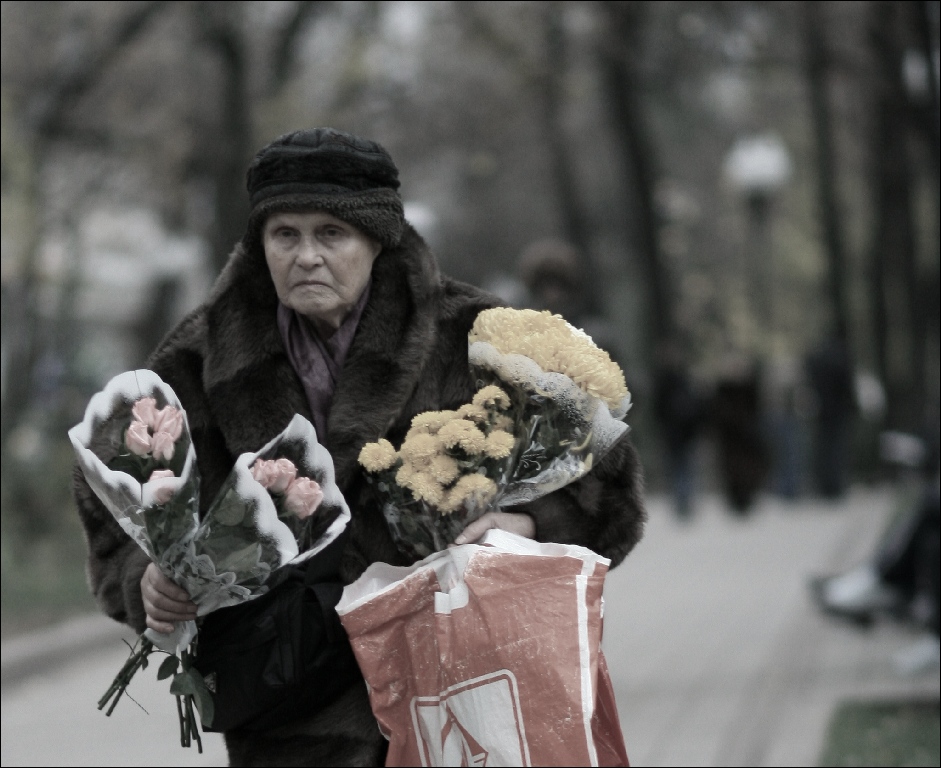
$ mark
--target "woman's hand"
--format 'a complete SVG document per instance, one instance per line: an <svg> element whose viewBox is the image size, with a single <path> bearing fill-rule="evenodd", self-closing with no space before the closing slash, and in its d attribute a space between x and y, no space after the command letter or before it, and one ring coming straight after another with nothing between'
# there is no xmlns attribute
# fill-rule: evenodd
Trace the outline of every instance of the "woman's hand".
<svg viewBox="0 0 941 768"><path fill-rule="evenodd" d="M533 538L535 534L535 522L529 514L523 513L512 513L491 511L486 513L466 527L462 533L456 538L454 544L459 545L477 542L488 529L501 529L528 538Z"/></svg>
<svg viewBox="0 0 941 768"><path fill-rule="evenodd" d="M172 634L176 622L196 619L197 607L190 599L186 591L165 576L154 563L149 563L141 580L141 591L146 617L146 623L148 627L163 634Z"/></svg>

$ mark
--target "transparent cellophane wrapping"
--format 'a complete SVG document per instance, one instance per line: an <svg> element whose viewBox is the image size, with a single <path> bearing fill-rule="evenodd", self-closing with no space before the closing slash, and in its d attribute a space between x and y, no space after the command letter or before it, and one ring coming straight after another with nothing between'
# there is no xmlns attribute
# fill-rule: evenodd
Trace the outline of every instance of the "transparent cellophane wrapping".
<svg viewBox="0 0 941 768"><path fill-rule="evenodd" d="M124 437L135 401L153 396L159 409L169 404L183 411L175 392L151 370L137 370L118 375L90 401L83 421L68 433L88 484L119 524L171 580L183 587L195 602L200 616L266 594L278 581L278 571L284 565L302 562L316 555L340 534L350 519L349 509L335 482L332 458L317 440L313 426L301 416L295 416L286 429L256 453L242 453L204 517L199 519L199 476L188 423L184 410L182 431L168 465L175 477L144 482L146 462L126 451ZM266 459L288 458L296 465L299 475L318 481L325 495L316 513L303 520L280 513L269 492L252 477L251 466L258 457ZM196 622L180 622L172 635L166 635L147 630L144 635L160 649L178 655L197 636ZM157 498L172 489L171 500L159 505Z"/></svg>
<svg viewBox="0 0 941 768"><path fill-rule="evenodd" d="M466 526L490 509L512 511L512 507L536 500L581 478L605 455L629 428L624 419L631 406L629 393L613 409L602 399L581 389L573 379L563 374L545 371L530 358L517 354L503 354L488 342L475 341L469 345L469 363L478 388L495 384L510 396L511 404L506 413L513 421L514 448L506 459L485 462L486 473L497 485L497 496L488 504L467 504L457 511L446 514L387 482L380 484L379 491L384 494L383 512L393 538L400 550L414 559L423 558L450 545Z"/></svg>

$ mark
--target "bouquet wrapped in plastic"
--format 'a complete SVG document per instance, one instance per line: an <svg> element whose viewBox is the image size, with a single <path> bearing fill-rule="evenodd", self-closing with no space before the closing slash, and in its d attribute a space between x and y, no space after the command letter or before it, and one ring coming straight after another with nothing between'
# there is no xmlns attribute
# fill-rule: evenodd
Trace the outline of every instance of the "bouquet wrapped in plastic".
<svg viewBox="0 0 941 768"><path fill-rule="evenodd" d="M68 432L87 483L123 529L141 547L166 576L187 591L199 616L264 595L277 584L282 566L298 564L316 556L342 532L351 517L345 501L335 483L331 456L318 442L313 425L298 414L282 432L256 453L242 453L201 521L200 492L196 456L185 413L172 389L150 370L138 370L117 375L89 403L83 421ZM176 694L181 723L181 743L188 747L194 738L201 748L193 707L197 708L204 726L211 726L214 705L204 680L191 665L190 646L198 632L196 621L180 622L175 632L167 636L148 629L140 638L130 657L98 705L111 712L136 671L145 666L155 647L169 654L157 672L160 679L172 676L171 693Z"/></svg>
<svg viewBox="0 0 941 768"><path fill-rule="evenodd" d="M622 370L586 334L550 312L498 308L480 312L469 335L469 364L480 387L471 402L454 410L418 414L398 451L387 439L365 445L359 459L382 499L384 514L398 547L414 558L423 558L448 546L466 526L488 509L503 508L535 500L584 476L629 428L623 420L632 404Z"/></svg>

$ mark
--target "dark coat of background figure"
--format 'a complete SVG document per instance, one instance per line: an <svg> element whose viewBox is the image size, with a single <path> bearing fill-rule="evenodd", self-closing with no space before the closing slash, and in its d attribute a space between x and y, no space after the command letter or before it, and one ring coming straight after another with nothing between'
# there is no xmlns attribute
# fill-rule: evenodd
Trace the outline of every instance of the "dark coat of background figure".
<svg viewBox="0 0 941 768"><path fill-rule="evenodd" d="M454 407L469 401L476 388L467 365L467 335L477 314L497 301L475 288L440 275L434 258L419 235L407 224L399 246L383 250L373 268L371 292L333 397L325 442L334 460L337 482L352 510L351 532L340 569L343 582L352 583L372 562L406 563L391 540L379 506L372 500L357 460L362 445L384 436L398 445L417 412ZM205 303L182 321L153 354L147 365L172 386L187 412L202 480L201 504L205 507L214 496L240 453L257 450L285 427L295 413L311 418L304 390L287 356L275 321L277 298L260 246L238 246ZM527 511L535 520L537 540L584 545L619 564L641 537L644 523L641 470L635 450L626 434L585 478L517 511ZM314 716L296 720L267 732L226 732L226 744L232 765L382 765L387 745L370 710L366 688L361 678ZM105 613L141 632L146 626L139 581L149 561L139 547L123 532L76 471L75 492L89 545L88 575L93 592Z"/></svg>
<svg viewBox="0 0 941 768"><path fill-rule="evenodd" d="M706 408L704 400L696 389L689 373L678 359L666 359L658 367L654 378L653 395L653 408L661 430L675 513L681 519L687 519L691 516L695 486L695 447L706 417Z"/></svg>
<svg viewBox="0 0 941 768"><path fill-rule="evenodd" d="M744 364L735 367L720 378L714 388L709 417L717 441L719 468L726 498L733 513L743 515L749 512L757 495L763 489L770 467L770 456L763 429L759 375L757 366Z"/></svg>
<svg viewBox="0 0 941 768"><path fill-rule="evenodd" d="M812 462L815 490L825 498L838 498L846 492L851 464L853 419L856 411L856 404L852 365L846 344L836 337L828 337L808 354L806 362L807 377L815 399Z"/></svg>

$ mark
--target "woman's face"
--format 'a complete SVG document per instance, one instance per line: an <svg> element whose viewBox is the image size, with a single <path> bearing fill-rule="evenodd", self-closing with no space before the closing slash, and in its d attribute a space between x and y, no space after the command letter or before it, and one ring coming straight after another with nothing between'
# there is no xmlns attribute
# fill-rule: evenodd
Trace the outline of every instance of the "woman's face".
<svg viewBox="0 0 941 768"><path fill-rule="evenodd" d="M283 212L269 215L263 230L263 243L267 262L280 302L311 320L323 338L329 337L340 325L367 286L374 261L382 247L353 226L324 212Z"/></svg>

